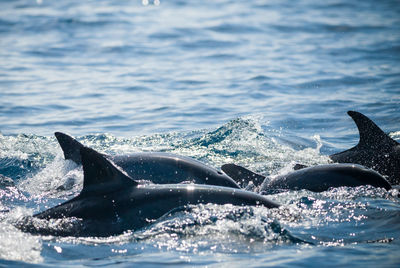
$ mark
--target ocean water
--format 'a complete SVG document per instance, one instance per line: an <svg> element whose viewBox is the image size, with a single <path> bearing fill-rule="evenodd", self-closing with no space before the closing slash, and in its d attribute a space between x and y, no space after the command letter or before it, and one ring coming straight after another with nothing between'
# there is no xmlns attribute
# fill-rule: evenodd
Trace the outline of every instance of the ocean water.
<svg viewBox="0 0 400 268"><path fill-rule="evenodd" d="M78 194L82 186L82 169L65 159L52 133L59 131L71 134L84 144L102 152L114 155L148 151L170 152L192 157L218 169L224 163L236 163L268 176L290 172L295 163L314 164L328 163L328 155L354 146L359 141L357 128L346 112L350 110L360 111L372 119L396 140L400 141L400 1L306 1L237 1L227 0L205 1L156 0L106 1L84 1L16 0L0 2L0 175L10 178L15 185L0 185L0 266L48 266L75 267L112 265L117 267L144 266L209 266L260 267L264 266L307 267L365 266L396 267L400 266L400 204L397 190L388 191L366 187L332 189L326 192L292 191L267 196L283 206L279 209L225 206L203 204L162 218L145 228L106 238L66 238L26 234L15 227L19 219L69 199Z"/></svg>

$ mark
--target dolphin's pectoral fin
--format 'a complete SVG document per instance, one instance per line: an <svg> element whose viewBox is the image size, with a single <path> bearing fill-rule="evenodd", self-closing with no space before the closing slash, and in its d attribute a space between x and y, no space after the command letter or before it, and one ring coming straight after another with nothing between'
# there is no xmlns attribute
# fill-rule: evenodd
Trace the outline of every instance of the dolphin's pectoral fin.
<svg viewBox="0 0 400 268"><path fill-rule="evenodd" d="M242 187L245 186L251 181L255 186L259 186L264 181L265 177L265 176L255 173L243 167L233 164L226 164L221 167L221 168L225 173L241 185Z"/></svg>
<svg viewBox="0 0 400 268"><path fill-rule="evenodd" d="M68 159L73 161L78 164L81 164L81 160L80 149L85 146L83 145L79 142L73 138L66 134L59 132L55 132L55 135L63 151L65 159Z"/></svg>
<svg viewBox="0 0 400 268"><path fill-rule="evenodd" d="M80 151L83 168L84 176L83 188L80 195L93 193L100 194L104 194L118 190L121 190L129 186L136 186L139 184L126 174L101 154L90 148L82 147Z"/></svg>
<svg viewBox="0 0 400 268"><path fill-rule="evenodd" d="M371 148L375 148L375 147L379 148L383 144L386 146L394 146L400 144L394 140L390 137L383 131L370 119L366 116L358 112L352 111L348 111L348 115L353 119L359 131L360 139L359 143L356 147Z"/></svg>
<svg viewBox="0 0 400 268"><path fill-rule="evenodd" d="M298 170L303 169L309 167L307 165L303 165L303 164L296 163L293 168L294 170Z"/></svg>

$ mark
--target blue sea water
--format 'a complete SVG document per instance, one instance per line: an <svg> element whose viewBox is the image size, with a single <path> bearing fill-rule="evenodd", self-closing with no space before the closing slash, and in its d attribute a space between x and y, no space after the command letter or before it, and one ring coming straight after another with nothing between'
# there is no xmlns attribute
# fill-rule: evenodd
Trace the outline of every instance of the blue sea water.
<svg viewBox="0 0 400 268"><path fill-rule="evenodd" d="M226 163L238 163L264 175L274 175L292 171L294 163L315 164L328 162L328 155L354 146L358 140L357 128L345 112L355 110L366 114L395 139L400 141L400 2L396 0L370 1L329 0L325 1L260 1L192 1L170 0L84 1L17 0L0 2L0 175L13 179L15 186L0 186L0 266L34 265L79 267L112 265L117 267L144 266L211 266L260 267L264 266L307 267L365 266L396 267L400 266L400 204L397 192L367 187L332 189L322 193L295 191L268 195L270 199L282 204L282 209L203 205L161 219L146 228L107 238L65 238L25 234L14 226L19 218L69 199L80 192L83 177L81 168L64 159L53 133L59 131L69 133L86 145L108 154L124 154L147 151L164 151L190 156L216 168Z"/></svg>

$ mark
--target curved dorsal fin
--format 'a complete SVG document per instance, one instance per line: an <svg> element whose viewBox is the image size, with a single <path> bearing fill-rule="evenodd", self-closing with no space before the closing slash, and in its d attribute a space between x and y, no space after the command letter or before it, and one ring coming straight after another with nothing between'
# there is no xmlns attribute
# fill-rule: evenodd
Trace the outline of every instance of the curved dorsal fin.
<svg viewBox="0 0 400 268"><path fill-rule="evenodd" d="M85 146L83 145L79 142L70 136L66 134L59 132L55 132L55 135L62 149L64 154L64 158L67 159L74 161L77 164L81 164L81 160L80 149Z"/></svg>
<svg viewBox="0 0 400 268"><path fill-rule="evenodd" d="M113 163L108 160L101 154L90 148L86 147L81 147L80 152L83 167L84 177L83 188L80 194L104 194L119 190L125 189L127 187L133 187L138 185L138 183L118 168Z"/></svg>
<svg viewBox="0 0 400 268"><path fill-rule="evenodd" d="M391 138L385 133L370 119L364 115L358 112L354 111L348 111L348 115L353 119L359 131L360 140L357 147L374 147L379 146L383 144L386 146L390 145L391 146L398 145L398 143Z"/></svg>
<svg viewBox="0 0 400 268"><path fill-rule="evenodd" d="M243 167L233 164L224 164L221 168L223 171L240 185L242 186L242 187L247 185L250 181L252 181L255 186L259 186L264 181L265 177L265 176L255 173ZM243 185L244 182L246 185Z"/></svg>

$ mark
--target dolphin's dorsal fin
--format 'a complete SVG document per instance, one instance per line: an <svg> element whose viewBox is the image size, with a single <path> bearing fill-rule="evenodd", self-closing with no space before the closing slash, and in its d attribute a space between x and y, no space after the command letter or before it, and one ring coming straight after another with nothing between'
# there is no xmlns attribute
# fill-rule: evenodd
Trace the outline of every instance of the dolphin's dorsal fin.
<svg viewBox="0 0 400 268"><path fill-rule="evenodd" d="M85 146L83 145L79 142L70 136L66 134L59 132L55 132L55 135L62 149L64 154L64 158L67 160L71 160L78 164L81 164L81 160L80 149Z"/></svg>
<svg viewBox="0 0 400 268"><path fill-rule="evenodd" d="M359 143L358 143L357 147L374 148L378 146L379 148L381 145L390 146L394 146L400 144L394 140L390 137L384 132L370 119L364 115L358 112L354 111L348 111L348 115L353 119L359 131L360 139Z"/></svg>
<svg viewBox="0 0 400 268"><path fill-rule="evenodd" d="M296 163L293 168L294 170L298 170L303 169L309 167L307 165Z"/></svg>
<svg viewBox="0 0 400 268"><path fill-rule="evenodd" d="M80 150L84 176L83 188L80 194L106 194L115 191L124 189L129 186L133 187L138 185L137 182L127 175L111 162L105 158L105 156L88 147L82 147Z"/></svg>
<svg viewBox="0 0 400 268"><path fill-rule="evenodd" d="M242 187L247 185L250 181L252 181L255 186L259 186L264 181L265 177L265 176L255 173L241 166L240 166L233 164L224 164L221 168L224 172L234 180L239 183ZM246 185L243 185L244 182Z"/></svg>

